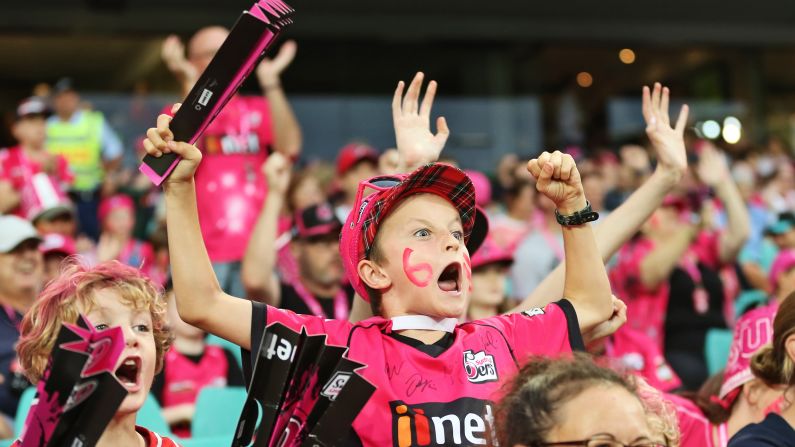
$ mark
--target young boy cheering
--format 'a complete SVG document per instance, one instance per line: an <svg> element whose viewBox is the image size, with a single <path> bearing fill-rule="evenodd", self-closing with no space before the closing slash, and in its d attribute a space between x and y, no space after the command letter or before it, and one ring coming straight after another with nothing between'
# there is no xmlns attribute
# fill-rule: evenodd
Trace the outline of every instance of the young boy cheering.
<svg viewBox="0 0 795 447"><path fill-rule="evenodd" d="M193 177L202 155L195 146L173 140L167 115L160 116L156 127L147 131L146 150L156 157L167 151L177 153L183 159L165 183L171 261L179 314L187 322L253 351L266 326L277 321L298 331L303 325L310 334L327 334L329 343L349 347L348 358L368 364L362 375L378 387L353 424L349 445L380 446L485 445L491 426L492 406L501 379L514 374L529 355L557 355L582 345L580 333L608 319L613 311L609 283L588 221L593 220L573 158L560 152L546 153L528 162L528 169L537 180L537 189L555 203L563 229L566 265L564 298L541 309L458 324L457 319L464 312L471 286L471 265L467 243L475 228L474 188L463 171L441 164L424 165L407 175L380 177L361 183L355 205L341 233L340 251L348 278L358 293L370 301L378 316L358 323L304 316L228 296L219 288L201 239ZM421 75L416 76L402 102L402 82L396 92L396 130L404 161L413 157L417 148L401 144L401 138L414 139L419 146L429 134L429 117L436 86L432 81L420 106ZM440 133L447 131L443 120L438 121Z"/></svg>

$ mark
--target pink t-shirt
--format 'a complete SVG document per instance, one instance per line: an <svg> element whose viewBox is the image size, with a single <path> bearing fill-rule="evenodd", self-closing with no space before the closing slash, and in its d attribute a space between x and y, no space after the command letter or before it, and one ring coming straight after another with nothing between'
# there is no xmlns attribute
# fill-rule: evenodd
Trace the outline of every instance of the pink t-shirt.
<svg viewBox="0 0 795 447"><path fill-rule="evenodd" d="M26 156L21 147L17 146L0 151L0 179L10 182L15 191L21 194L20 205L11 212L21 218L29 218L28 213L40 205L41 200L35 197L36 193L34 189L34 176L44 172L40 165L35 161ZM57 155L55 169L49 176L56 190L57 195L62 196L74 179L73 174L69 168L67 160L62 155Z"/></svg>
<svg viewBox="0 0 795 447"><path fill-rule="evenodd" d="M642 332L626 326L621 328L607 340L605 354L614 366L642 376L651 386L661 391L671 391L681 386L681 381L665 359L655 342Z"/></svg>
<svg viewBox="0 0 795 447"><path fill-rule="evenodd" d="M368 365L362 371L362 376L376 386L376 391L354 421L353 428L364 446L419 445L428 446L485 444L488 430L493 427L494 404L500 397L499 389L501 384L515 374L530 355L557 355L570 353L573 345L579 348L582 343L573 306L567 300L539 309L459 324L454 331L452 344L434 357L390 335L391 321L376 317L354 324L340 320L327 320L312 316L306 316L275 308L256 303L252 323L252 334L262 334L266 322L260 319L264 313L267 324L278 322L296 331L303 326L310 335L328 334L328 345L349 346L348 358Z"/></svg>
<svg viewBox="0 0 795 447"><path fill-rule="evenodd" d="M654 249L654 243L650 240L645 238L632 241L623 246L619 252L616 264L609 272L610 281L615 295L624 300L627 305L627 327L643 333L656 344L658 350L662 350L663 331L669 291L668 282L664 281L655 289L650 289L644 286L640 279L640 262Z"/></svg>
<svg viewBox="0 0 795 447"><path fill-rule="evenodd" d="M195 176L199 219L203 237L210 259L214 262L228 262L242 260L248 240L264 201L267 187L261 168L271 150L273 139L271 115L264 97L235 95L227 104L196 143L204 156Z"/></svg>
<svg viewBox="0 0 795 447"><path fill-rule="evenodd" d="M640 267L643 260L655 247L655 243L647 238L639 238L625 244L618 253L617 262L609 273L610 281L615 295L624 300L627 305L627 326L643 333L654 341L661 352L664 348L664 335L665 317L667 313L670 287L667 279L663 281L654 289L647 288L641 283ZM719 259L719 232L705 232L699 234L682 257L679 267L690 273L694 270L695 264L699 262L717 271L721 267Z"/></svg>

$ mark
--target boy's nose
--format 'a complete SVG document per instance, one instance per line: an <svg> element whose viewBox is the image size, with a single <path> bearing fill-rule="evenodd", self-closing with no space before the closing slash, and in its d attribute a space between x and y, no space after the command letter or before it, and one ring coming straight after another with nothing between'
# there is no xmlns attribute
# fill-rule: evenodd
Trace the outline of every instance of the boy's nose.
<svg viewBox="0 0 795 447"><path fill-rule="evenodd" d="M460 248L461 242L461 241L451 234L446 240L446 244L445 249L451 251L456 251Z"/></svg>

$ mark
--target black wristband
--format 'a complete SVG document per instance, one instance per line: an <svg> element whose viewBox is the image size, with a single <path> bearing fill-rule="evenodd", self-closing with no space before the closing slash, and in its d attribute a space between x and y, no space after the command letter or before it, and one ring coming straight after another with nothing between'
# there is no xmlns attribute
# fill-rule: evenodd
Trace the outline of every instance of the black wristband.
<svg viewBox="0 0 795 447"><path fill-rule="evenodd" d="M590 202L586 201L586 207L581 210L569 215L561 215L556 208L555 212L556 220L560 225L567 226L576 226L595 221L599 218L599 214L593 211Z"/></svg>

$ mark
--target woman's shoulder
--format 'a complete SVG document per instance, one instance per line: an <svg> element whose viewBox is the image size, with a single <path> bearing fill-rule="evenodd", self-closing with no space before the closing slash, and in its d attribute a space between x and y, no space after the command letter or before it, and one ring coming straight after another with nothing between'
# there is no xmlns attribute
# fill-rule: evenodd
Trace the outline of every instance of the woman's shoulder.
<svg viewBox="0 0 795 447"><path fill-rule="evenodd" d="M760 423L756 424L750 424L738 432L729 442L729 447L795 447L795 429L785 420L780 415L771 413Z"/></svg>

